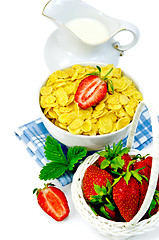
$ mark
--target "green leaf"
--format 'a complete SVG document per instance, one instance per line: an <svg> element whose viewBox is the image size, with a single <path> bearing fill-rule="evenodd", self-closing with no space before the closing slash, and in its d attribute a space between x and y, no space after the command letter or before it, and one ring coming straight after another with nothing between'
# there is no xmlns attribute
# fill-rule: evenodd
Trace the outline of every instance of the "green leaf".
<svg viewBox="0 0 159 240"><path fill-rule="evenodd" d="M118 155L120 152L123 146L122 141L121 139L116 146L115 151L116 154Z"/></svg>
<svg viewBox="0 0 159 240"><path fill-rule="evenodd" d="M96 193L100 196L106 195L107 193L106 188L104 186L100 187L99 185L94 184L94 189Z"/></svg>
<svg viewBox="0 0 159 240"><path fill-rule="evenodd" d="M124 148L118 153L119 156L123 156L123 155L128 153L130 150L130 148L126 148L128 147Z"/></svg>
<svg viewBox="0 0 159 240"><path fill-rule="evenodd" d="M98 66L95 67L97 68L99 72L99 77L101 73L101 68Z"/></svg>
<svg viewBox="0 0 159 240"><path fill-rule="evenodd" d="M91 205L90 203L89 206L95 215L98 216L97 212L95 210Z"/></svg>
<svg viewBox="0 0 159 240"><path fill-rule="evenodd" d="M116 146L114 142L113 145L113 153L115 153Z"/></svg>
<svg viewBox="0 0 159 240"><path fill-rule="evenodd" d="M99 73L97 72L93 72L86 75L90 76L92 75L95 76L99 76Z"/></svg>
<svg viewBox="0 0 159 240"><path fill-rule="evenodd" d="M45 156L48 160L53 161L59 163L67 164L67 161L63 152L60 144L55 139L48 135L46 139L45 145L44 150L45 148Z"/></svg>
<svg viewBox="0 0 159 240"><path fill-rule="evenodd" d="M95 204L103 203L102 196L96 195L92 196L91 196L89 201L87 202Z"/></svg>
<svg viewBox="0 0 159 240"><path fill-rule="evenodd" d="M147 177L145 175L141 175L142 179L143 178L148 182L149 181Z"/></svg>
<svg viewBox="0 0 159 240"><path fill-rule="evenodd" d="M101 195L102 191L101 187L98 185L94 184L94 188L95 192L99 195Z"/></svg>
<svg viewBox="0 0 159 240"><path fill-rule="evenodd" d="M101 157L105 157L106 153L106 151L100 151L102 152L97 152L97 155L98 153Z"/></svg>
<svg viewBox="0 0 159 240"><path fill-rule="evenodd" d="M113 156L113 151L108 144L108 152L110 156Z"/></svg>
<svg viewBox="0 0 159 240"><path fill-rule="evenodd" d="M111 210L115 210L115 206L109 201L109 203L107 204L104 205Z"/></svg>
<svg viewBox="0 0 159 240"><path fill-rule="evenodd" d="M114 179L114 181L112 185L113 186L119 182L122 177L123 176L119 176L119 177Z"/></svg>
<svg viewBox="0 0 159 240"><path fill-rule="evenodd" d="M105 206L101 206L100 209L100 211L106 218L111 219L111 216L110 218L108 211L107 213L104 207Z"/></svg>
<svg viewBox="0 0 159 240"><path fill-rule="evenodd" d="M75 147L71 147L68 149L67 156L68 164L68 168L70 171L73 170L74 167L76 163L84 157L85 157L87 153L87 149L85 147L81 147L73 146Z"/></svg>
<svg viewBox="0 0 159 240"><path fill-rule="evenodd" d="M159 203L159 191L156 190L155 193L154 198L156 201L158 205Z"/></svg>
<svg viewBox="0 0 159 240"><path fill-rule="evenodd" d="M64 174L65 171L69 169L69 170L73 170L74 165L80 160L84 157L85 157L87 153L87 149L84 147L77 147L75 146L68 149L67 156L67 160L63 152L60 144L55 139L50 136L47 136L44 149L45 149L45 155L46 157L50 162L45 165L40 172L39 178L42 180L48 180L57 178Z"/></svg>
<svg viewBox="0 0 159 240"><path fill-rule="evenodd" d="M33 194L35 194L35 193L38 189L39 188L35 188L33 191Z"/></svg>
<svg viewBox="0 0 159 240"><path fill-rule="evenodd" d="M142 185L142 176L136 171L131 171L132 174L134 178L136 178Z"/></svg>
<svg viewBox="0 0 159 240"><path fill-rule="evenodd" d="M105 195L107 194L107 190L106 187L102 186L102 190L104 196Z"/></svg>
<svg viewBox="0 0 159 240"><path fill-rule="evenodd" d="M110 161L106 159L102 161L100 167L102 169L104 169L110 165L111 161Z"/></svg>
<svg viewBox="0 0 159 240"><path fill-rule="evenodd" d="M149 216L151 217L151 211L155 208L156 204L156 203L155 199L152 199L149 210L148 211Z"/></svg>
<svg viewBox="0 0 159 240"><path fill-rule="evenodd" d="M131 176L131 172L127 172L125 176L124 175L124 180L125 180L127 185L128 185L128 181L129 181Z"/></svg>
<svg viewBox="0 0 159 240"><path fill-rule="evenodd" d="M54 179L59 177L64 174L64 172L68 169L68 165L66 164L59 163L55 162L50 162L48 163L44 166L43 167L41 171L40 172L39 178L42 180L52 180L50 179L54 180Z"/></svg>
<svg viewBox="0 0 159 240"><path fill-rule="evenodd" d="M111 166L116 172L118 169L118 168L122 169L124 165L125 161L124 163L124 159L123 159L119 156L115 157L111 162Z"/></svg>
<svg viewBox="0 0 159 240"><path fill-rule="evenodd" d="M114 95L114 86L112 80L109 79L108 84L107 82L108 92L110 92L110 88L111 89Z"/></svg>
<svg viewBox="0 0 159 240"><path fill-rule="evenodd" d="M109 180L107 180L106 186L107 194L110 195L112 191L112 186Z"/></svg>

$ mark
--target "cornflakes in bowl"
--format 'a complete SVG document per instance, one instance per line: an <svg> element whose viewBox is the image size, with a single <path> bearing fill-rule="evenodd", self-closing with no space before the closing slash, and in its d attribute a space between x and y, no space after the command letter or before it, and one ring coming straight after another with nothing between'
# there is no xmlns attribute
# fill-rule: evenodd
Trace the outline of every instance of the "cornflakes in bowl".
<svg viewBox="0 0 159 240"><path fill-rule="evenodd" d="M128 134L130 125L139 102L143 100L143 97L140 90L137 86L133 79L118 68L115 67L111 64L106 65L97 63L94 64L84 63L69 66L64 69L58 70L52 73L48 78L40 89L39 102L44 123L49 132L59 141L68 146L84 146L88 148L88 150L99 150L108 144L110 145L114 142L118 142L120 139L124 139ZM78 104L75 100L75 95L81 81L88 76L88 75L97 71L97 66L101 67L101 76L105 76L109 72L108 78L111 82L113 86L113 91L111 87L104 97L99 103L84 110L85 109L80 108Z"/></svg>

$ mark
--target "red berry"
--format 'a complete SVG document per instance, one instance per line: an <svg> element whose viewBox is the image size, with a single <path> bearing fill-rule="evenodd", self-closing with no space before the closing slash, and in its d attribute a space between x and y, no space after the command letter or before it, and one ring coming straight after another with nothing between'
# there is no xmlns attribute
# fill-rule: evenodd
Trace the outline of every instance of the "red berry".
<svg viewBox="0 0 159 240"><path fill-rule="evenodd" d="M139 188L139 184L137 180L133 177L130 177L128 184L126 182L123 176L113 187L113 198L115 203L118 208L121 215L127 222L131 220L136 214L138 210L138 204L140 195Z"/></svg>
<svg viewBox="0 0 159 240"><path fill-rule="evenodd" d="M106 184L108 180L112 185L113 179L113 178L107 171L103 170L96 166L92 165L88 167L84 175L83 180L83 189L84 195L87 200L90 200L92 195L93 196L98 195L95 190L94 188L94 184L97 185L99 185L101 188L102 186L106 187Z"/></svg>
<svg viewBox="0 0 159 240"><path fill-rule="evenodd" d="M38 203L43 210L50 216L57 221L61 221L66 218L69 214L69 208L67 200L63 192L59 189L53 186L48 186L48 185L42 189L38 189L37 192L37 197Z"/></svg>
<svg viewBox="0 0 159 240"><path fill-rule="evenodd" d="M132 161L132 160L129 154L127 153L128 154L124 154L122 157L123 160L124 158L124 163L125 161L123 168L121 169L125 172L126 172L129 162ZM129 168L131 171L132 166L131 164Z"/></svg>
<svg viewBox="0 0 159 240"><path fill-rule="evenodd" d="M75 100L78 104L79 107L83 109L86 109L100 102L105 96L107 92L107 84L97 76L93 75L91 75L82 80L79 85L75 95Z"/></svg>

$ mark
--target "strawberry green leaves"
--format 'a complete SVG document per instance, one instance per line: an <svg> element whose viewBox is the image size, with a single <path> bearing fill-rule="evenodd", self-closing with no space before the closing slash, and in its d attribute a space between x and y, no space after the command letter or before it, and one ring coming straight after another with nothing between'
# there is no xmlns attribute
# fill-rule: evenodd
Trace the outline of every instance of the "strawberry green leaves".
<svg viewBox="0 0 159 240"><path fill-rule="evenodd" d="M87 153L87 149L84 147L76 147L76 146L69 148L67 154L67 159L65 156L63 152L60 144L53 138L49 136L47 136L44 149L45 149L45 154L46 158L51 162L49 162L44 166L40 172L39 178L42 180L49 180L57 178L64 174L65 171L69 170L72 171L76 163L84 157L85 157Z"/></svg>
<svg viewBox="0 0 159 240"><path fill-rule="evenodd" d="M112 197L112 186L110 182L108 181L107 180L106 186L99 187L101 186L94 184L94 188L97 195L94 195L90 197L92 198L88 201L89 205L93 211L94 212L98 215L105 217L108 219L114 219L115 215L116 215L115 210L115 206Z"/></svg>
<svg viewBox="0 0 159 240"><path fill-rule="evenodd" d="M141 170L145 168L145 167L134 170L129 170L129 168L135 161L133 160L131 161L130 161L127 167L126 172L124 172L121 174L120 174L116 172L113 173L120 175L119 177L114 179L114 181L113 186L120 181L121 178L123 177L127 185L128 185L129 181L132 176L139 182L140 182L141 185L142 183L142 178L144 178L147 182L148 180L149 179L145 176L138 173Z"/></svg>
<svg viewBox="0 0 159 240"><path fill-rule="evenodd" d="M123 146L122 141L123 140L119 141L117 145L113 144L113 148L111 149L109 145L106 148L105 146L105 151L98 152L101 157L105 157L105 160L103 160L100 166L101 169L104 169L108 167L109 165L116 172L119 170L117 169L122 169L125 163L124 159L122 159L122 156L130 151L130 149L126 147L124 149Z"/></svg>

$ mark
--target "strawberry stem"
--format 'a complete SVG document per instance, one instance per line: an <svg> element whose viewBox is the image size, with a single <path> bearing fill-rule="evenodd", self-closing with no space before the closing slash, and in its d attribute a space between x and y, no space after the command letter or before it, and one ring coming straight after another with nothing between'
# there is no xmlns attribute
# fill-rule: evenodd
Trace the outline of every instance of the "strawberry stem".
<svg viewBox="0 0 159 240"><path fill-rule="evenodd" d="M130 165L131 165L137 161L133 160L131 161L130 161L127 167L126 172L126 173L129 172Z"/></svg>
<svg viewBox="0 0 159 240"><path fill-rule="evenodd" d="M112 72L113 68L111 68L109 72L101 79L106 80L108 75Z"/></svg>

